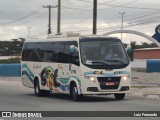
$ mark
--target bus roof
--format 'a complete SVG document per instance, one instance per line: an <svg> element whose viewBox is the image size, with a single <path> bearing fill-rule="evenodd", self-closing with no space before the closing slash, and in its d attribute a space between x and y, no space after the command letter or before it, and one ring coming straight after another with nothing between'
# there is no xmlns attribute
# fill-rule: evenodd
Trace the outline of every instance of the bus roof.
<svg viewBox="0 0 160 120"><path fill-rule="evenodd" d="M27 38L25 41L26 42L44 42L59 41L79 41L79 39L83 38L87 39L98 38L102 38L113 39L117 40L119 38L113 37L102 36L96 35L92 35L90 36L86 36L72 37L61 37L47 38L42 39L44 38L36 39Z"/></svg>

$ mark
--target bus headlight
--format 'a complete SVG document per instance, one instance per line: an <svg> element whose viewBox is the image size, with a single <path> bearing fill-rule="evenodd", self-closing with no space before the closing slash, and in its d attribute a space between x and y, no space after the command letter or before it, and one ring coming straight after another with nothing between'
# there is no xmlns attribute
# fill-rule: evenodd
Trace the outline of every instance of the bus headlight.
<svg viewBox="0 0 160 120"><path fill-rule="evenodd" d="M130 77L128 76L123 76L120 78L124 81L125 81Z"/></svg>
<svg viewBox="0 0 160 120"><path fill-rule="evenodd" d="M92 81L95 82L95 78L92 76L83 76L83 77Z"/></svg>
<svg viewBox="0 0 160 120"><path fill-rule="evenodd" d="M95 81L95 78L94 77L90 77L89 80L94 81Z"/></svg>

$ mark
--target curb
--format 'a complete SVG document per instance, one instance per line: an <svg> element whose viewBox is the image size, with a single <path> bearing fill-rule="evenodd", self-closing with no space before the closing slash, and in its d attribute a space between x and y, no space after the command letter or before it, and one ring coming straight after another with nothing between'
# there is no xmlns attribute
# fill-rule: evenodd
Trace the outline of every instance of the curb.
<svg viewBox="0 0 160 120"><path fill-rule="evenodd" d="M154 99L160 100L160 91L159 93L160 88L158 87L146 87L144 88L131 88L130 92L126 95L130 96L139 97L145 98Z"/></svg>
<svg viewBox="0 0 160 120"><path fill-rule="evenodd" d="M21 81L21 77L4 77L0 76L0 81Z"/></svg>
<svg viewBox="0 0 160 120"><path fill-rule="evenodd" d="M136 97L146 98L153 99L160 100L160 95L156 94L158 95L149 94L137 93L132 93L134 94L131 93L130 95L130 93L126 95Z"/></svg>

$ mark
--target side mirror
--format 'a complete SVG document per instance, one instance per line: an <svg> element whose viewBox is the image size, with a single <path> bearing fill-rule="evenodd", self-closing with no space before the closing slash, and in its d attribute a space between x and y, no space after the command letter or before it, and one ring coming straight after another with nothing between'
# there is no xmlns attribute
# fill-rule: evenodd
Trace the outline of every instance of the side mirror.
<svg viewBox="0 0 160 120"><path fill-rule="evenodd" d="M129 44L128 43L126 48L125 48L127 53L130 54L131 52L131 45Z"/></svg>

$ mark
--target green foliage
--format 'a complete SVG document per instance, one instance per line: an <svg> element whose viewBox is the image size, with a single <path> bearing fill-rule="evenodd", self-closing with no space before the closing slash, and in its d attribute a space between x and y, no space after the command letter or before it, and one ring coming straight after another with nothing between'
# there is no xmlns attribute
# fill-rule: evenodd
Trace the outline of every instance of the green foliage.
<svg viewBox="0 0 160 120"><path fill-rule="evenodd" d="M141 45L137 44L136 41L132 41L131 44L132 50L137 49L145 48L149 48L158 47L155 43L150 43L142 42Z"/></svg>
<svg viewBox="0 0 160 120"><path fill-rule="evenodd" d="M22 48L23 44L23 42L21 41L0 41L0 56L14 56L22 54L21 53Z"/></svg>
<svg viewBox="0 0 160 120"><path fill-rule="evenodd" d="M23 41L19 41L15 40L13 41L0 41L0 56L20 56L21 54L22 49L23 45ZM9 63L20 63L20 58L18 57L14 58L6 59L0 59L0 64Z"/></svg>
<svg viewBox="0 0 160 120"><path fill-rule="evenodd" d="M21 59L22 58L17 57L15 58L4 59L0 60L0 64L11 63L20 63Z"/></svg>

